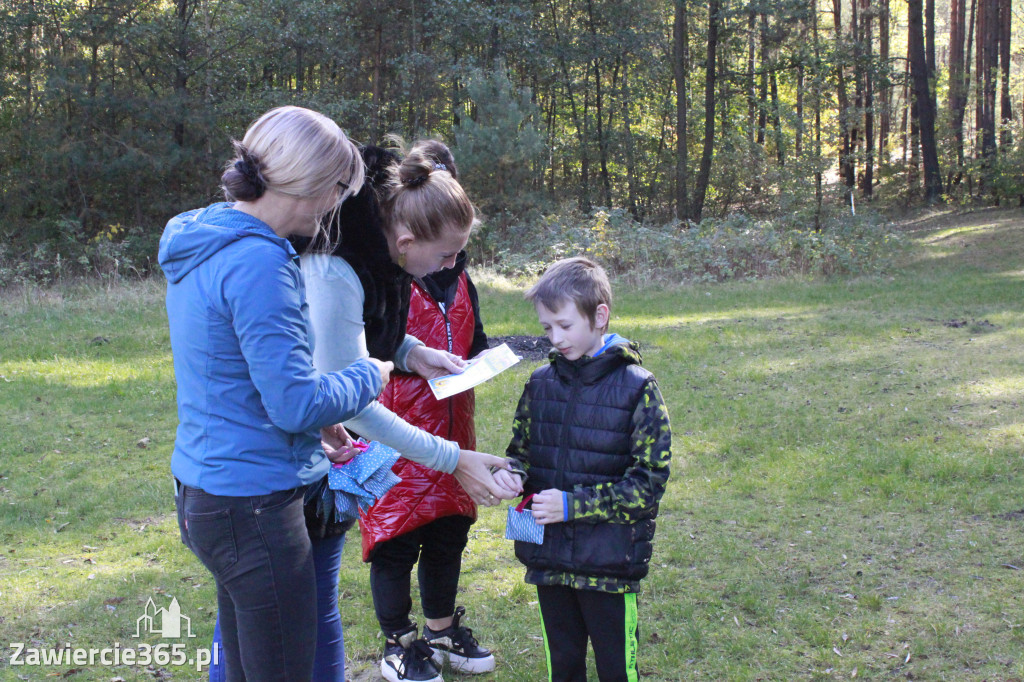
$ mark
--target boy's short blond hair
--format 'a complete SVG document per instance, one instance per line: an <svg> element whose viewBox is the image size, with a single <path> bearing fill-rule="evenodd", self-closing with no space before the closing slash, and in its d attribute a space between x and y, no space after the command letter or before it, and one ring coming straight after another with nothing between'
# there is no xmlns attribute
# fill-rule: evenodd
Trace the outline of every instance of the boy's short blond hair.
<svg viewBox="0 0 1024 682"><path fill-rule="evenodd" d="M525 293L525 298L536 305L540 304L553 312L566 302L573 302L580 313L589 319L592 327L596 326L596 313L598 306L603 304L611 308L612 296L611 286L605 270L599 265L584 257L575 257L557 261L548 267L536 284Z"/></svg>

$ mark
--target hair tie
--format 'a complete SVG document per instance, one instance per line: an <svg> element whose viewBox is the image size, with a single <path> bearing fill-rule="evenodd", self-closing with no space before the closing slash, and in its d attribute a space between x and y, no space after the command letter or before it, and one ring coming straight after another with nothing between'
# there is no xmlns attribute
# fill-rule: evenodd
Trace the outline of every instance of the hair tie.
<svg viewBox="0 0 1024 682"><path fill-rule="evenodd" d="M424 184L427 180L428 174L423 175L415 176L402 181L405 186L412 188L418 187Z"/></svg>
<svg viewBox="0 0 1024 682"><path fill-rule="evenodd" d="M241 158L235 162L234 167L246 180L255 193L255 198L259 198L265 193L267 186L266 182L259 170L258 165L248 154L243 154Z"/></svg>
<svg viewBox="0 0 1024 682"><path fill-rule="evenodd" d="M446 165L442 163L436 162L435 161L434 166L433 166L435 170L441 170L446 171L448 170Z"/></svg>

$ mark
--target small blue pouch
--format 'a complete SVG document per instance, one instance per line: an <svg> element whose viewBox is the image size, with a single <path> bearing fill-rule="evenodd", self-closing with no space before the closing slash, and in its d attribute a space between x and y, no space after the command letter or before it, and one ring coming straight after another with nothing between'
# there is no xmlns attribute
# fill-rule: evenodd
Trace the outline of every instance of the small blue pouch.
<svg viewBox="0 0 1024 682"><path fill-rule="evenodd" d="M526 496L516 507L509 507L508 511L505 538L513 540L537 544L543 544L544 532L544 527L535 520L531 510L524 507L532 500L533 494Z"/></svg>

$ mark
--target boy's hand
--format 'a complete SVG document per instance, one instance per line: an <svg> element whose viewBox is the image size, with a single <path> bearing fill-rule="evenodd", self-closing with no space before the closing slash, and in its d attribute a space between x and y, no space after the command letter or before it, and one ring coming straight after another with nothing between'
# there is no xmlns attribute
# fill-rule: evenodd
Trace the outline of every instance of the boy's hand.
<svg viewBox="0 0 1024 682"><path fill-rule="evenodd" d="M411 371L428 380L433 378L460 373L465 369L467 363L460 357L448 352L423 346L416 346L407 354L406 365Z"/></svg>
<svg viewBox="0 0 1024 682"><path fill-rule="evenodd" d="M523 487L521 477L504 469L498 469L491 472L496 482L507 490L515 492L516 496L521 495Z"/></svg>
<svg viewBox="0 0 1024 682"><path fill-rule="evenodd" d="M564 500L562 491L555 489L547 489L534 495L532 502L532 510L534 519L540 524L544 525L561 522L565 521L565 515Z"/></svg>

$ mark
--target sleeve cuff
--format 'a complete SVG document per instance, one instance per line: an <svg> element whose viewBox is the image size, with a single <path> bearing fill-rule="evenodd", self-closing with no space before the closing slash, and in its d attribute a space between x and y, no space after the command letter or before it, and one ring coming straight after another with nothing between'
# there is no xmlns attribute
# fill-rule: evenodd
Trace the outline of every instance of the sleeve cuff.
<svg viewBox="0 0 1024 682"><path fill-rule="evenodd" d="M409 352L414 348L418 346L424 346L424 343L412 335L406 334L405 338L397 350L394 361L397 368L403 372L410 372L406 363Z"/></svg>

